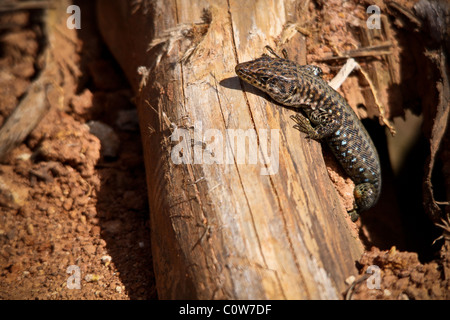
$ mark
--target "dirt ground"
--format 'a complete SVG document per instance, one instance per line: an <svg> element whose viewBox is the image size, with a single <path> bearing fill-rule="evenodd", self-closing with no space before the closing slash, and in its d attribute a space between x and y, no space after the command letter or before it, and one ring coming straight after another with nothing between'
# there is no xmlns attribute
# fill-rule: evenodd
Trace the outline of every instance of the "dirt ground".
<svg viewBox="0 0 450 320"><path fill-rule="evenodd" d="M102 56L88 64L89 70L83 70L86 85L80 87L75 96L61 108L52 109L23 143L12 152L5 163L0 168L0 299L153 299L157 298L152 264L145 176L136 110L131 102L132 93L108 53L102 50ZM10 27L1 31L0 83L0 124L11 113L37 73L38 57L42 49L42 30L35 10L5 14L0 17L0 25Z"/></svg>
<svg viewBox="0 0 450 320"><path fill-rule="evenodd" d="M146 184L137 114L133 102L133 94L110 54L103 45L99 45L96 58L86 59L91 61L82 66L75 94L57 108L52 108L22 144L15 148L0 167L0 299L157 299L152 260ZM344 298L353 299L450 299L450 243L439 239L427 258L420 260L417 252L400 251L393 247L389 249L369 247L359 262L360 276L348 280L349 289ZM41 22L37 10L1 13L0 18L0 70L0 126L4 123L19 102L38 73L41 65L40 57L44 42ZM378 265L382 279L379 287L372 291L364 284L376 271L367 271L370 265ZM98 33L92 33L90 38L82 41L102 43Z"/></svg>

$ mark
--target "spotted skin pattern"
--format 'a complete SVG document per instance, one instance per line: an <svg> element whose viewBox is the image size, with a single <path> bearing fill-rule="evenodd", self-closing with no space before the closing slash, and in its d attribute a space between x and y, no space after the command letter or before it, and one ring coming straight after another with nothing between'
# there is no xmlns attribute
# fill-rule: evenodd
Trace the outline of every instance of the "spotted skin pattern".
<svg viewBox="0 0 450 320"><path fill-rule="evenodd" d="M322 71L319 67L310 65L300 65L292 61L277 56L272 49L268 48L276 57L265 55L255 60L238 64L235 70L240 79L267 93L273 99L280 104L298 109L302 111L291 117L296 123L295 128L307 134L307 138L318 140L325 140L346 172L354 182L355 207L349 214L354 222L358 219L359 213L372 207L378 201L381 189L381 173L378 153L368 133L352 109L343 97L326 83L321 77Z"/></svg>

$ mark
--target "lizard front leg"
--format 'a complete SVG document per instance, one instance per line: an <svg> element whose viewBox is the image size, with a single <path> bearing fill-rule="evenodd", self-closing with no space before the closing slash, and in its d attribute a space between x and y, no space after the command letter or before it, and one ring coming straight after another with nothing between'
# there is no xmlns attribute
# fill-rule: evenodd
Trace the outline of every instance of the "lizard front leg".
<svg viewBox="0 0 450 320"><path fill-rule="evenodd" d="M290 116L296 123L293 127L296 129L307 134L307 138L316 140L320 140L329 136L335 132L340 126L340 122L335 119L327 110L320 109L316 109L308 113L308 117L307 117L300 113Z"/></svg>

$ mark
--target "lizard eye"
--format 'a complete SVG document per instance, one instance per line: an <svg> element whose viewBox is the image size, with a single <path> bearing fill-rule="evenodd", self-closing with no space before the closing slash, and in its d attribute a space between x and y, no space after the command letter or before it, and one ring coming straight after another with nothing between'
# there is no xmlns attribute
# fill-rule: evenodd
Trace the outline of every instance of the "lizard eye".
<svg viewBox="0 0 450 320"><path fill-rule="evenodd" d="M267 76L261 76L260 79L261 82L265 84L269 81L269 77Z"/></svg>
<svg viewBox="0 0 450 320"><path fill-rule="evenodd" d="M315 67L313 72L314 72L315 75L321 77L323 74L323 72L321 68L319 67Z"/></svg>

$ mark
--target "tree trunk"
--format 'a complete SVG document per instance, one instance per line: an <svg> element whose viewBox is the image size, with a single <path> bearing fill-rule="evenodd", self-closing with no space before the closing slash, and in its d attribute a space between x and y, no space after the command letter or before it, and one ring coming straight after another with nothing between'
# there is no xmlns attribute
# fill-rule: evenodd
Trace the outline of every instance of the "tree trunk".
<svg viewBox="0 0 450 320"><path fill-rule="evenodd" d="M168 299L340 299L345 288L345 278L358 272L355 267L363 248L351 227L351 223L328 175L319 143L302 138L289 118L293 112L272 103L261 93L240 82L233 70L237 63L256 58L263 54L265 44L279 49L274 42L283 32L288 22L302 19L301 1L287 0L236 1L162 0L136 2L131 1L98 1L98 16L101 32L135 90L143 143L151 218L153 258L159 298ZM297 32L284 47L290 52L301 52L304 47L302 35ZM304 59L304 55L290 55L290 59ZM244 148L233 147L243 145L239 141L246 134Z"/></svg>

